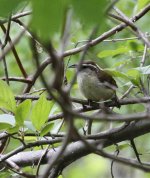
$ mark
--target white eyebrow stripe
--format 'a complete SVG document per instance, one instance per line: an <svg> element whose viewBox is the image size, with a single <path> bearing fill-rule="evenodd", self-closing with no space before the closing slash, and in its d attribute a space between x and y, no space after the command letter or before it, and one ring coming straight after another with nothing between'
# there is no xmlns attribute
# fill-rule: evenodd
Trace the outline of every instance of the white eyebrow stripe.
<svg viewBox="0 0 150 178"><path fill-rule="evenodd" d="M84 66L94 68L96 71L97 69L98 68L94 65L90 64L81 64Z"/></svg>

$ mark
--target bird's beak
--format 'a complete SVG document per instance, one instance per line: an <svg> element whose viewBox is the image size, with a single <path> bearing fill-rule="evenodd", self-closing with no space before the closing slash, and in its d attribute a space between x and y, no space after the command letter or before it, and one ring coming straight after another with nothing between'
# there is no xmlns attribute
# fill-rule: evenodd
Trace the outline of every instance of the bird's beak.
<svg viewBox="0 0 150 178"><path fill-rule="evenodd" d="M74 64L68 67L69 68L77 68L77 64Z"/></svg>

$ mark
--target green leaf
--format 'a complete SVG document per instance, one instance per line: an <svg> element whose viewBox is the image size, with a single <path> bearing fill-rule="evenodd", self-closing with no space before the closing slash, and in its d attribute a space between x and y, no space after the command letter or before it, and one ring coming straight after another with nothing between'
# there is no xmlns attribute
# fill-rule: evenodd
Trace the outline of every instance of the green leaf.
<svg viewBox="0 0 150 178"><path fill-rule="evenodd" d="M12 127L10 124L6 123L0 123L0 131L5 130L6 130Z"/></svg>
<svg viewBox="0 0 150 178"><path fill-rule="evenodd" d="M123 47L119 47L121 48L118 48L114 50L105 50L101 52L98 53L98 57L101 58L108 57L112 56L112 57L120 54L124 54L124 53L128 52L128 48Z"/></svg>
<svg viewBox="0 0 150 178"><path fill-rule="evenodd" d="M128 80L129 80L128 76L124 73L120 72L115 69L107 69L109 68L103 70L105 71L114 77L117 77L122 78Z"/></svg>
<svg viewBox="0 0 150 178"><path fill-rule="evenodd" d="M126 74L130 79L130 80L134 85L139 86L140 82L140 72L138 70L134 69L129 69L131 70L128 70Z"/></svg>
<svg viewBox="0 0 150 178"><path fill-rule="evenodd" d="M20 126L16 125L12 127L7 130L9 134L10 133L14 133L19 131L19 127Z"/></svg>
<svg viewBox="0 0 150 178"><path fill-rule="evenodd" d="M20 104L19 105L16 110L16 112L15 116L16 122L19 126L23 126L24 124L24 120L27 119L27 118L29 115L31 107L31 100L27 99L29 100L26 100Z"/></svg>
<svg viewBox="0 0 150 178"><path fill-rule="evenodd" d="M53 122L49 122L51 123L47 123L41 131L40 136L44 136L45 135L49 132L51 132L49 131L53 128L54 124Z"/></svg>
<svg viewBox="0 0 150 178"><path fill-rule="evenodd" d="M52 106L52 102L48 101L47 100L45 96L46 95L41 95L41 96L37 102L35 104L32 109L31 116L32 123L35 128L39 131L45 123L47 121L48 117L49 114Z"/></svg>
<svg viewBox="0 0 150 178"><path fill-rule="evenodd" d="M0 16L3 17L8 17L15 9L16 11L16 9L20 3L24 2L26 0L19 1L21 0L0 0Z"/></svg>
<svg viewBox="0 0 150 178"><path fill-rule="evenodd" d="M128 148L130 146L129 143L121 143L123 144L119 144L118 148L120 149L118 150L122 150Z"/></svg>
<svg viewBox="0 0 150 178"><path fill-rule="evenodd" d="M101 28L102 28L104 16L104 12L106 9L108 3L107 0L100 1L100 0L87 1L85 0L79 1L81 0L57 0L57 4L55 0L44 0L44 4L42 0L31 0L32 4L33 14L31 23L32 29L36 31L40 38L41 36L43 40L47 40L51 37L52 37L54 33L60 31L61 27L63 27L63 25L67 9L72 8L75 15L79 17L80 20L81 18L82 23L87 24L91 23L95 25L102 23L101 24Z"/></svg>
<svg viewBox="0 0 150 178"><path fill-rule="evenodd" d="M59 31L61 26L64 19L64 15L66 7L67 1L69 0L57 0L57 3L56 0L44 0L44 3L43 0L32 0L33 14L32 20L32 24L33 30L37 30L38 28L38 35L44 40L48 40L54 33Z"/></svg>
<svg viewBox="0 0 150 178"><path fill-rule="evenodd" d="M13 115L7 114L1 114L0 117L0 130L8 129L14 126L15 126L15 120Z"/></svg>
<svg viewBox="0 0 150 178"><path fill-rule="evenodd" d="M10 88L4 81L0 80L0 107L10 111L15 112L16 107L16 103L14 95L11 90Z"/></svg>
<svg viewBox="0 0 150 178"><path fill-rule="evenodd" d="M74 9L75 15L76 15L81 19L82 23L87 24L91 24L95 25L100 24L102 28L103 23L104 24L103 22L105 18L105 17L104 13L108 4L108 1L106 0L91 0L93 1L89 0L88 1L86 0L71 0L72 2L73 7Z"/></svg>

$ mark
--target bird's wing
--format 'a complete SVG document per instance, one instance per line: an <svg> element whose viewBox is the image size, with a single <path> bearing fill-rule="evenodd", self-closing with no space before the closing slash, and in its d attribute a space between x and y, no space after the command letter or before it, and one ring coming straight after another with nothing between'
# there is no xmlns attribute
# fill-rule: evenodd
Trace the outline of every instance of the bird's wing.
<svg viewBox="0 0 150 178"><path fill-rule="evenodd" d="M115 90L115 89L119 87L117 86L116 82L112 76L105 71L103 71L103 70L99 68L100 71L96 71L98 72L98 75L100 82L104 83L106 86Z"/></svg>

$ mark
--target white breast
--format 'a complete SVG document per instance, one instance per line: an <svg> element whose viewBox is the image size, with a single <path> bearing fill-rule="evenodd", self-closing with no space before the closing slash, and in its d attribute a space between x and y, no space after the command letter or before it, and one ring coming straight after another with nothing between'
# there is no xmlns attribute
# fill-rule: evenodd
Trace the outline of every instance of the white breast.
<svg viewBox="0 0 150 178"><path fill-rule="evenodd" d="M88 71L81 71L78 73L77 80L78 84L81 91L84 96L88 99L95 101L99 101L103 100L101 101L107 100L112 98L115 93L115 91L111 89L107 88L109 87L104 86L104 83L100 83L99 79L96 76L94 72L95 71L86 72Z"/></svg>

